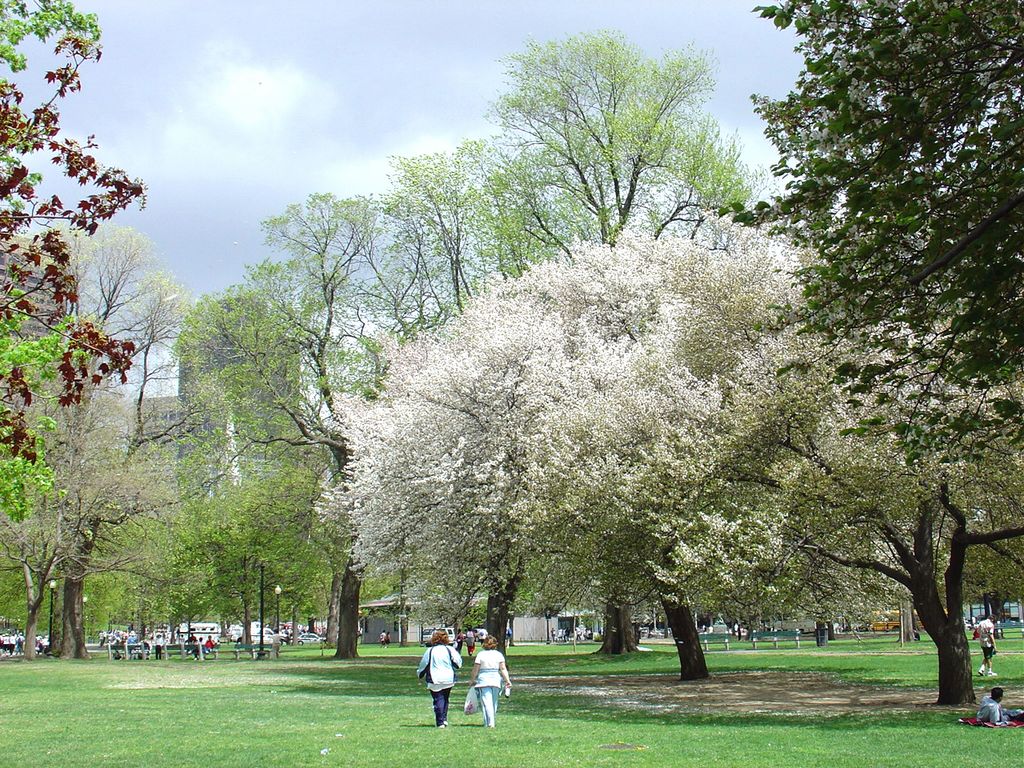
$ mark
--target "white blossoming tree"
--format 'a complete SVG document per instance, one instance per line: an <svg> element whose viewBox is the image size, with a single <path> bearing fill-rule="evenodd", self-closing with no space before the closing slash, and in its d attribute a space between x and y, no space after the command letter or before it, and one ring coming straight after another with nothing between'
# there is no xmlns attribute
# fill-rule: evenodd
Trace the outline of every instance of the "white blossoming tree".
<svg viewBox="0 0 1024 768"><path fill-rule="evenodd" d="M364 561L394 568L412 567L436 581L443 572L476 579L489 597L489 630L503 637L507 613L531 557L570 549L588 561L606 601L607 651L631 650L627 597L656 587L669 606L683 606L694 594L681 589L681 572L694 569L693 557L683 553L684 543L699 550L698 540L723 541L722 526L736 533L729 546L749 549L748 561L778 550L763 543L774 534L773 525L735 505L687 506L685 487L699 488L714 467L712 445L728 432L720 424L728 393L750 378L769 376L778 362L764 344L778 342L753 328L787 289L777 255L763 239L741 236L731 252L711 251L688 240L623 240L616 248L578 247L572 264L542 264L517 281L498 284L478 295L445 334L422 339L394 353L385 394L373 408L357 409L353 496ZM676 612L677 634L693 629L689 611Z"/></svg>
<svg viewBox="0 0 1024 768"><path fill-rule="evenodd" d="M544 416L571 385L557 319L498 292L470 304L462 317L443 335L422 339L406 347L392 361L387 389L378 403L364 410L357 407L353 496L363 562L371 564L412 567L437 579L439 573L467 580L488 594L488 629L503 639L509 610L525 571L526 559L532 550L526 513L530 507L529 479L534 443L542 438ZM345 504L343 493L335 502Z"/></svg>
<svg viewBox="0 0 1024 768"><path fill-rule="evenodd" d="M725 480L753 471L762 418L770 413L770 401L792 395L776 383L775 370L787 361L794 338L757 328L772 318L772 305L786 299L790 288L782 270L784 253L764 239L752 235L735 237L730 251L712 251L692 242L621 242L604 266L577 258L577 268L590 273L583 285L604 285L621 318L606 323L601 357L591 352L593 383L588 395L557 416L559 443L547 458L544 508L551 512L551 529L589 544L566 549L601 565L606 604L604 650L614 653L636 648L623 607L629 591L656 589L676 636L683 678L707 676L689 605L695 602L721 603L756 594L767 600L778 570L781 511L771 499L775 490L763 485L730 486ZM630 296L623 275L628 278L643 289Z"/></svg>

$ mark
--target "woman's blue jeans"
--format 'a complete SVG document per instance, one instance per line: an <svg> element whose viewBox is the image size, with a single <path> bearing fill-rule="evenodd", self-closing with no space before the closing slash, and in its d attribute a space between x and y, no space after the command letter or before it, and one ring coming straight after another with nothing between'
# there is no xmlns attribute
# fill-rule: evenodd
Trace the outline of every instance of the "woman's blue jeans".
<svg viewBox="0 0 1024 768"><path fill-rule="evenodd" d="M449 705L449 697L453 688L449 687L439 691L430 691L433 701L436 725L439 726L447 722L447 717Z"/></svg>

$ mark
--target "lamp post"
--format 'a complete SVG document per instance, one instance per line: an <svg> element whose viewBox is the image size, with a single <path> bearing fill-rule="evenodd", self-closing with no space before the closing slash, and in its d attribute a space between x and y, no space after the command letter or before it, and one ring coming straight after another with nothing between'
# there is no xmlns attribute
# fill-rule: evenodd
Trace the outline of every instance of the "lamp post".
<svg viewBox="0 0 1024 768"><path fill-rule="evenodd" d="M280 634L280 599L282 591L282 587L278 584L274 590L276 598L275 630L275 634Z"/></svg>
<svg viewBox="0 0 1024 768"><path fill-rule="evenodd" d="M88 602L88 595L83 595L82 600L82 628L83 642L87 644L87 636L86 613L86 606Z"/></svg>
<svg viewBox="0 0 1024 768"><path fill-rule="evenodd" d="M259 591L260 595L259 607L260 621L260 636L258 657L261 659L265 657L264 642L264 564L260 563L260 587Z"/></svg>
<svg viewBox="0 0 1024 768"><path fill-rule="evenodd" d="M57 586L57 582L55 579L51 579L48 584L50 592L49 618L48 633L48 640L47 653L52 656L53 638L53 622L54 600L54 594Z"/></svg>

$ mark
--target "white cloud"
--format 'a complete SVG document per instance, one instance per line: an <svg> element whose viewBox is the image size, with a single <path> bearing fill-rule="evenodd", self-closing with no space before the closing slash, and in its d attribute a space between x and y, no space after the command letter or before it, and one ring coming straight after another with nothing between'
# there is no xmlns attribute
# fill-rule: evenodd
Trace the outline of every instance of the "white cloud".
<svg viewBox="0 0 1024 768"><path fill-rule="evenodd" d="M252 51L236 42L220 42L208 45L167 102L166 112L150 114L148 140L135 142L131 166L142 168L145 175L166 178L214 179L275 173L296 166L296 155L314 157L320 141L309 138L320 132L338 101L331 86L292 63L257 61Z"/></svg>

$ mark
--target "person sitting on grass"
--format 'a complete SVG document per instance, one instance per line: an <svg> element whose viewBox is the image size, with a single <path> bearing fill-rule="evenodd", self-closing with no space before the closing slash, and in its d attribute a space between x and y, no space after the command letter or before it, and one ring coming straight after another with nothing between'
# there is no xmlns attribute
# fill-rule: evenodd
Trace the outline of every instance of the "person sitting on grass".
<svg viewBox="0 0 1024 768"><path fill-rule="evenodd" d="M977 720L982 723L990 723L996 725L1004 725L1010 722L1024 722L1024 710L1004 710L1001 703L1004 693L1002 687L994 687L989 694L982 698L977 715Z"/></svg>

